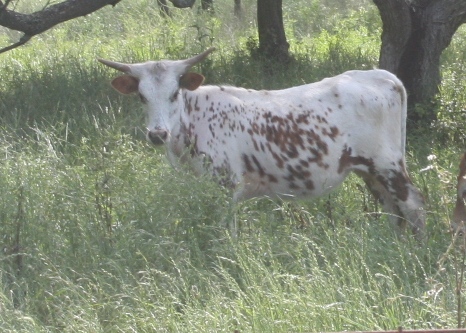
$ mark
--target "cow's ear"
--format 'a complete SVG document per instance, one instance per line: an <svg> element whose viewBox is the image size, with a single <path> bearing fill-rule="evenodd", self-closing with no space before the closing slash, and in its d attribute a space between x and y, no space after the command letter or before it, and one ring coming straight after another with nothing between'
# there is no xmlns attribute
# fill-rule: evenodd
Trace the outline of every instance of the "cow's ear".
<svg viewBox="0 0 466 333"><path fill-rule="evenodd" d="M192 91L197 89L203 82L205 78L204 77L203 75L197 73L189 72L181 76L180 81L180 86L181 88L185 88Z"/></svg>
<svg viewBox="0 0 466 333"><path fill-rule="evenodd" d="M112 87L122 94L130 94L138 91L139 80L136 78L132 76L128 75L123 75L113 79L111 83Z"/></svg>

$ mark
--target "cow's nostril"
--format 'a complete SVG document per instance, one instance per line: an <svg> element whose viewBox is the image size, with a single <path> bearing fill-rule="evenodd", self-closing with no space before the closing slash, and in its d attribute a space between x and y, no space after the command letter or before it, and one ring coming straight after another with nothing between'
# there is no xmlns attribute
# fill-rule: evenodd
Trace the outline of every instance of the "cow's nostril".
<svg viewBox="0 0 466 333"><path fill-rule="evenodd" d="M147 136L151 143L152 143L155 145L163 145L168 137L168 132L164 130L152 130L147 133Z"/></svg>
<svg viewBox="0 0 466 333"><path fill-rule="evenodd" d="M161 131L161 133L159 135L160 138L165 141L166 140L168 136L168 132L166 131Z"/></svg>

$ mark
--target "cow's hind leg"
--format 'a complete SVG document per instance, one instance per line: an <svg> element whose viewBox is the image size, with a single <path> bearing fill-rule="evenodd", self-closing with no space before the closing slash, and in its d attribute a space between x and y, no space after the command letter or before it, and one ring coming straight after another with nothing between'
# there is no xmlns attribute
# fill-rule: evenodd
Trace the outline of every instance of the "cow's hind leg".
<svg viewBox="0 0 466 333"><path fill-rule="evenodd" d="M357 172L363 179L375 197L379 199L383 206L385 211L390 215L390 219L398 225L403 232L408 225L418 239L422 239L425 226L424 198L418 189L414 186L407 173L404 163L400 161L394 168L389 169L376 167L369 172Z"/></svg>

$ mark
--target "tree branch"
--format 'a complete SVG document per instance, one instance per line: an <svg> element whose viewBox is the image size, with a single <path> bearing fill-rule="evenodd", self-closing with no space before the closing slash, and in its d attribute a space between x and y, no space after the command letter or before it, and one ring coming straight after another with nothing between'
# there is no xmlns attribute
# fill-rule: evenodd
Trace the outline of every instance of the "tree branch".
<svg viewBox="0 0 466 333"><path fill-rule="evenodd" d="M78 17L87 15L107 5L115 6L120 0L66 0L60 3L47 7L42 10L29 14L24 14L6 9L11 0L6 0L4 4L0 0L0 25L10 29L23 32L24 34L18 42L2 49L0 49L0 53L8 51L24 44L34 36L47 30L58 24Z"/></svg>
<svg viewBox="0 0 466 333"><path fill-rule="evenodd" d="M0 12L6 9L8 5L12 0L6 0L5 4L4 5L2 1L0 1Z"/></svg>
<svg viewBox="0 0 466 333"><path fill-rule="evenodd" d="M31 36L25 35L23 35L18 42L11 44L11 45L4 48L0 49L0 54L11 50L25 44L25 43L31 39Z"/></svg>
<svg viewBox="0 0 466 333"><path fill-rule="evenodd" d="M455 31L461 25L465 23L466 23L466 2L465 2L461 0L446 0L445 3L445 7L446 5L448 11L447 14L447 18L449 17L450 23L451 21L452 26L456 27Z"/></svg>

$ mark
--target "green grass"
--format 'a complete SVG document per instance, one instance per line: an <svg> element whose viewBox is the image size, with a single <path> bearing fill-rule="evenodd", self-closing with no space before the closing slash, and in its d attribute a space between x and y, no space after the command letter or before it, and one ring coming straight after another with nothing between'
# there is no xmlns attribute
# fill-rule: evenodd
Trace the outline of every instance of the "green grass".
<svg viewBox="0 0 466 333"><path fill-rule="evenodd" d="M281 203L262 198L241 203L236 210L236 219L241 228L239 238L231 240L223 218L230 215L231 194L207 177L196 178L185 170L175 170L167 163L163 149L154 149L143 139L144 118L138 98L122 98L107 83L116 73L97 63L96 57L125 61L187 57L214 45L218 50L196 69L206 75L208 83L240 85L260 89L273 89L311 82L352 68L371 68L377 65L381 25L375 6L369 1L298 1L284 4L285 24L294 60L285 70L278 65L271 71L249 56L257 42L253 0L243 0L245 11L241 22L233 18L233 1L218 0L214 17L194 10L173 10L173 19L161 19L154 1L128 1L62 25L32 40L28 45L0 56L0 251L0 331L5 332L194 332L298 332L433 328L453 328L465 320L463 305L458 310L457 288L464 289L458 278L464 264L460 247L452 247L452 237L448 233L459 155L465 148L464 115L466 96L464 87L466 30L461 29L442 58L443 81L438 106L439 122L408 136L408 161L413 181L421 188L427 200L429 238L424 246L400 237L358 179L351 176L337 192L310 202ZM0 32L0 41L9 41L13 36ZM37 1L32 5L39 9L44 2Z"/></svg>

